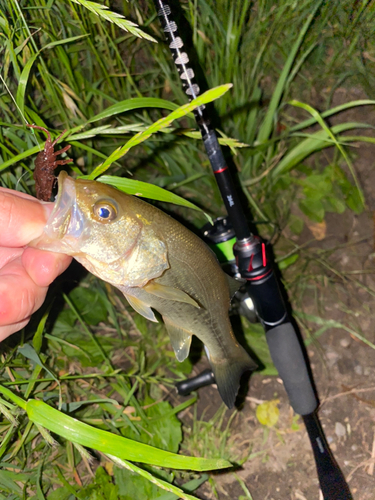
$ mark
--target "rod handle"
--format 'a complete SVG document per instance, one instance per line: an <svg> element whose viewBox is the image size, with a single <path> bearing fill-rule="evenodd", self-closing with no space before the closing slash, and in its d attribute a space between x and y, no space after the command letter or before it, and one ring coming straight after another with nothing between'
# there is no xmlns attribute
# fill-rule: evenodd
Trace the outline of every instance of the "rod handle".
<svg viewBox="0 0 375 500"><path fill-rule="evenodd" d="M310 414L315 411L318 406L318 401L314 391L301 346L295 330L292 324L288 322L275 327L266 332L267 341L273 362L278 371L283 382L292 407L297 414L304 415Z"/></svg>
<svg viewBox="0 0 375 500"><path fill-rule="evenodd" d="M176 384L176 388L179 395L183 396L187 396L193 391L202 387L210 385L216 382L213 373L211 369L207 369L202 372L196 376L182 381Z"/></svg>

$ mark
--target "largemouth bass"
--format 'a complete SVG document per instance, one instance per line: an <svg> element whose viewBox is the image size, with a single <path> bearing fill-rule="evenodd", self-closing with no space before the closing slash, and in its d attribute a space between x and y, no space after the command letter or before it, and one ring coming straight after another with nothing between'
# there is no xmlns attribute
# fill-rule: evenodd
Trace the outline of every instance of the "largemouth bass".
<svg viewBox="0 0 375 500"><path fill-rule="evenodd" d="M61 172L58 179L58 193L54 209L44 229L44 234L30 245L42 249L71 255L93 274L118 288L136 311L151 321L157 321L153 309L160 313L167 329L173 349L178 360L182 361L188 356L192 335L196 335L204 344L221 397L229 408L233 408L241 376L246 371L255 369L256 365L235 339L228 316L232 288L238 288L238 283L223 272L215 256L202 240L175 220L160 210L147 203L100 182L69 178L66 172Z"/></svg>

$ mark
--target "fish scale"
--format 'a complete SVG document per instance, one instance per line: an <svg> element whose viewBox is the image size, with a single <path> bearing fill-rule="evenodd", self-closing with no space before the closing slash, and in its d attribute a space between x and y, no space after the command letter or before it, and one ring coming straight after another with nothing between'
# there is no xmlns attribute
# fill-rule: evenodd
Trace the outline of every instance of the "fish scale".
<svg viewBox="0 0 375 500"><path fill-rule="evenodd" d="M92 273L120 289L134 309L152 321L157 321L153 309L160 313L168 331L177 359L181 361L188 357L192 335L196 335L204 344L221 397L229 408L233 407L242 374L246 371L255 369L256 365L243 348L235 339L229 318L230 295L234 280L223 272L214 254L204 242L181 224L155 207L135 197L128 195L100 182L70 178L65 172L61 172L59 178L59 189L55 207L44 229L42 236L32 242L31 246L50 251L65 253L74 257Z"/></svg>

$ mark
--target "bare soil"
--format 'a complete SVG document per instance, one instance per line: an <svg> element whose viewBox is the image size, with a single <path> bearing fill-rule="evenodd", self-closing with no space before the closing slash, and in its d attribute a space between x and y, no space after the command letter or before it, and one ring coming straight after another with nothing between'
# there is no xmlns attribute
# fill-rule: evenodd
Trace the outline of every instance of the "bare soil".
<svg viewBox="0 0 375 500"><path fill-rule="evenodd" d="M355 500L375 500L375 351L344 328L328 328L318 339L309 345L308 352L321 403L319 415L332 451L348 482ZM246 401L231 424L230 447L244 457L248 454L249 458L236 473L246 484L253 500L318 500L321 496L309 439L300 418L296 422L280 379L256 375L251 378ZM339 322L345 327L361 334L370 342L375 343L375 278L374 245L375 171L374 167L375 147L370 145L361 145L354 163L366 196L367 205L365 213L356 215L348 211L341 215L328 214L326 237L321 241L312 241L315 249L335 249L328 258L331 268L325 270L327 278L313 283L297 301L303 312ZM198 490L198 496L203 499L249 498L234 473L222 473L214 477L217 497L207 483ZM255 410L258 402L279 399L280 419L274 428L265 428L256 420ZM206 421L215 413L221 402L216 390L211 387L200 390L199 412ZM341 119L368 122L369 107L347 112ZM355 90L350 93L340 88L335 96L334 105L363 97ZM313 240L312 234L307 227L296 241L300 244ZM311 333L316 332L321 326L309 324Z"/></svg>

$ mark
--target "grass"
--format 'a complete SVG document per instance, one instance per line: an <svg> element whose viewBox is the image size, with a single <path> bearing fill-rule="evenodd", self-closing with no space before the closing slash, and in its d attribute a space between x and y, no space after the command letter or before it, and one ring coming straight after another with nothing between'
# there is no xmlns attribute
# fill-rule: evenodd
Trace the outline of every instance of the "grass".
<svg viewBox="0 0 375 500"><path fill-rule="evenodd" d="M242 2L204 0L180 3L191 28L182 33L193 46L207 81L200 82L202 89L219 88L207 97L215 102L214 122L238 172L238 178L263 236L282 240L276 251L286 270L286 284L293 296L320 279L332 279L330 254L317 254L305 248L296 248L289 236L300 234L305 224L322 224L328 212L363 211L364 199L353 164L357 143L374 142L372 126L365 122L347 121L343 111L373 106L374 73L370 64L375 53L372 37L375 21L370 2L287 1L277 8L274 1ZM33 159L44 145L44 135L24 127L29 122L48 128L55 138L66 129L64 141L73 145L68 154L74 158L73 172L94 178L108 168L104 181L157 200L197 227L206 223L203 211L213 218L223 213L222 203L192 118L175 71L151 2L139 4L117 3L118 11L88 1L57 2L12 0L0 7L0 49L3 62L0 87L0 186L34 193ZM43 309L23 332L4 343L1 359L0 383L6 390L1 398L0 447L0 498L70 499L109 498L123 500L133 484L139 498L175 498L180 484L187 498L208 476L174 472L112 461L114 450L106 450L107 456L96 454L94 464L79 440L52 430L57 442L50 442L43 407L39 418L21 411L26 400L40 400L97 429L174 453L181 447L186 454L235 460L230 426L222 409L207 423L197 415L183 437L177 413L183 409L168 402L174 381L190 374L191 362L176 363L163 326L152 324L126 308L114 291L90 276L74 281L62 280L55 285ZM272 373L261 332L245 323L245 337ZM364 97L337 107L331 104L336 88L359 88ZM322 317L298 316L308 330L314 320L320 334L333 325ZM354 321L344 327L363 337ZM168 201L183 204L171 209ZM232 89L218 87L232 82ZM357 286L355 274L349 278ZM185 404L195 405L194 398Z"/></svg>

